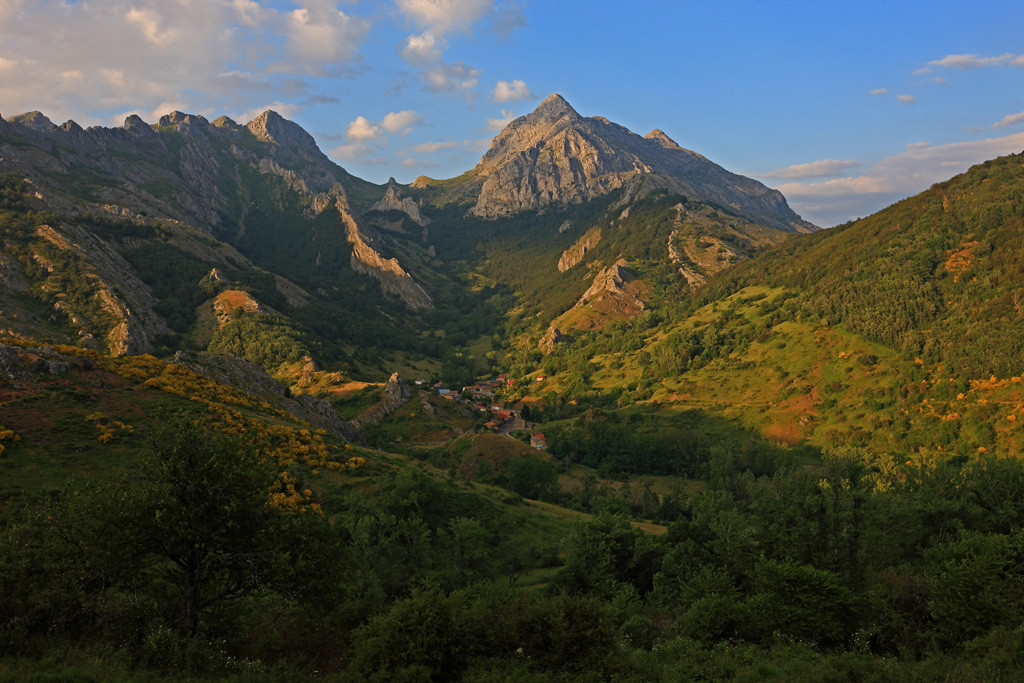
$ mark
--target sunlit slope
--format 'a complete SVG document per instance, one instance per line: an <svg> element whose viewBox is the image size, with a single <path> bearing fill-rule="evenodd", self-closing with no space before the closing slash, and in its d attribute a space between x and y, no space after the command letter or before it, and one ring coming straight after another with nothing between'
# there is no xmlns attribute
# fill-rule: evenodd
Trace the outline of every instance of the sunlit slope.
<svg viewBox="0 0 1024 683"><path fill-rule="evenodd" d="M875 462L918 460L989 452L1018 456L1024 446L1018 426L1024 414L1021 296L1024 288L1024 205L1024 168L1021 155L995 159L868 218L832 230L792 239L711 279L694 300L675 304L664 302L633 321L570 339L537 366L548 380L523 387L523 393L541 394L555 388L578 398L622 406L639 402L698 408L733 418L771 438L790 443L805 441L828 448L860 448Z"/></svg>

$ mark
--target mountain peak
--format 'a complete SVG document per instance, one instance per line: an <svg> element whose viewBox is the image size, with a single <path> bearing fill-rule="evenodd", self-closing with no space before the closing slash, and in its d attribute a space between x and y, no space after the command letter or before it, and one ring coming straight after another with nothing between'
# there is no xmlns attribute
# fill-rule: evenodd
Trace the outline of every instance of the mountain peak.
<svg viewBox="0 0 1024 683"><path fill-rule="evenodd" d="M567 115L579 116L570 104L558 93L554 93L549 96L534 110L533 114L540 114L546 117L559 117Z"/></svg>
<svg viewBox="0 0 1024 683"><path fill-rule="evenodd" d="M644 136L644 138L658 143L663 147L671 149L682 149L677 143L661 130L656 128L652 130Z"/></svg>
<svg viewBox="0 0 1024 683"><path fill-rule="evenodd" d="M32 111L11 117L8 121L11 123L15 123L40 132L49 132L56 127L54 123L39 111Z"/></svg>
<svg viewBox="0 0 1024 683"><path fill-rule="evenodd" d="M286 119L276 112L268 109L251 121L246 126L253 135L262 142L276 144L283 147L296 146L308 151L320 152L313 137L297 124Z"/></svg>
<svg viewBox="0 0 1024 683"><path fill-rule="evenodd" d="M549 96L531 113L509 123L493 140L491 146L472 172L481 182L478 198L470 213L482 217L491 218L526 209L537 209L552 203L566 205L584 202L633 184L639 176L648 177L652 187L659 186L687 198L727 207L753 222L783 230L805 231L814 229L790 209L782 195L749 178L728 171L697 153L681 147L658 128L643 137L602 117L582 117L557 93Z"/></svg>

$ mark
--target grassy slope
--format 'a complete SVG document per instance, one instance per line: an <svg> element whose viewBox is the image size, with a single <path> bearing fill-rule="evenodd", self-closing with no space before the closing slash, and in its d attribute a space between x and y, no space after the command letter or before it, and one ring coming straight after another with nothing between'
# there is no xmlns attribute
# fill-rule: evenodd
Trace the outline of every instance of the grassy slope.
<svg viewBox="0 0 1024 683"><path fill-rule="evenodd" d="M576 354L592 359L591 389L618 395L620 406L639 400L665 406L694 407L739 420L769 438L790 444L805 440L823 447L863 447L869 459L886 466L929 461L952 454L972 455L983 451L1018 455L1024 445L1019 426L1023 419L1024 319L1019 303L1024 294L1024 166L1020 155L996 159L862 221L822 233L796 238L717 277L691 302L665 301L657 309L665 321L651 329L589 335L557 351L568 362L544 361L562 371ZM558 372L543 389L561 386Z"/></svg>
<svg viewBox="0 0 1024 683"><path fill-rule="evenodd" d="M295 480L297 490L310 489L311 495L295 502L300 506L317 503L330 515L347 490L374 491L380 477L413 468L460 489L473 492L499 508L511 534L521 534L524 542L555 551L579 514L556 506L525 501L501 488L467 480L408 456L345 444L241 392L209 381L186 370L149 356L113 358L69 347L55 347L56 353L84 362L61 375L31 372L34 344L6 337L3 342L21 350L15 379L0 386L0 472L0 499L6 504L25 502L61 489L69 480L110 481L126 474L148 447L148 437L159 424L175 414L184 413L207 422L208 428L253 441ZM365 459L365 464L355 468L346 464L354 455ZM401 410L394 419L403 422ZM415 402L402 410L415 409Z"/></svg>

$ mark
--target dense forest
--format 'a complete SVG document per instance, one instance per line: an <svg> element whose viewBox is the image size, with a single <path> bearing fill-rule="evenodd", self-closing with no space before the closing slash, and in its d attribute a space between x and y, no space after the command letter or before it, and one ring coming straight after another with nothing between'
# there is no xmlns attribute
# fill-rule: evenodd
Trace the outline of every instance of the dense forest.
<svg viewBox="0 0 1024 683"><path fill-rule="evenodd" d="M829 454L810 467L775 459L750 468L720 452L705 475L706 487L682 500L663 534L652 536L632 526L630 508L608 509L573 521L562 540L522 521L519 496L500 499L471 483L415 466L381 469L361 486L318 487L320 494L296 493L297 479L279 478L265 453L227 437L212 438L194 418L178 417L152 432L143 456L115 481L76 482L23 506L5 504L0 557L2 672L17 678L38 667L79 681L119 676L305 679L313 676L362 680L528 679L534 680L778 678L865 679L999 678L1019 671L1022 641L1021 556L1024 551L1024 468L1018 460L952 460L891 478L864 468L853 453ZM542 584L519 585L532 572L551 577Z"/></svg>

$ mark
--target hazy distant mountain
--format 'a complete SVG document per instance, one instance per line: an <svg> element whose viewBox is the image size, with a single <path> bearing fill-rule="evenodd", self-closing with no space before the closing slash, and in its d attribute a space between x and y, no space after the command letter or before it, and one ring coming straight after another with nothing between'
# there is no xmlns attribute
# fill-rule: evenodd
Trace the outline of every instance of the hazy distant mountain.
<svg viewBox="0 0 1024 683"><path fill-rule="evenodd" d="M581 117L559 94L552 94L530 114L513 120L494 140L478 165L453 185L451 180L437 185L445 190L473 203L470 213L489 219L528 209L538 209L551 204L574 204L593 199L620 188L636 191L643 185L649 190L658 186L691 199L716 205L756 223L789 231L810 232L816 228L791 210L782 194L750 178L731 173L695 152L682 148L657 128L643 137L603 117ZM416 185L431 185L430 179L421 179Z"/></svg>

